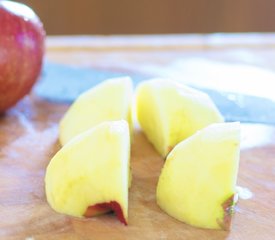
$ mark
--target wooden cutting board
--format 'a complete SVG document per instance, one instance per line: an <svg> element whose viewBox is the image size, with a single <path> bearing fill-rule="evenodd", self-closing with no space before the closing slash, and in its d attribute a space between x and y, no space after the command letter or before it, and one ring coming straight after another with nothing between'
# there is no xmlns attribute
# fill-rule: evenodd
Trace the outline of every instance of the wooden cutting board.
<svg viewBox="0 0 275 240"><path fill-rule="evenodd" d="M238 185L249 189L253 194L252 198L245 200L240 199L231 232L199 229L189 226L170 217L160 210L155 201L155 190L159 174L164 162L156 152L140 130L135 131L131 154L131 162L133 173L133 180L129 195L129 226L124 226L112 215L106 215L90 219L81 219L70 217L56 213L47 204L44 191L44 180L45 169L51 158L60 148L58 141L58 122L69 105L48 102L31 93L4 115L0 117L0 239L124 239L266 239L274 239L275 229L275 127L256 124L242 124L242 146ZM90 66L102 69L117 70L128 72L142 72L143 67L154 64L160 66L182 57L199 56L228 61L245 62L249 59L250 63L273 68L271 64L275 62L275 55L270 54L274 49L275 39L273 35L190 35L186 36L88 37L48 38L47 58L53 61L75 65Z"/></svg>

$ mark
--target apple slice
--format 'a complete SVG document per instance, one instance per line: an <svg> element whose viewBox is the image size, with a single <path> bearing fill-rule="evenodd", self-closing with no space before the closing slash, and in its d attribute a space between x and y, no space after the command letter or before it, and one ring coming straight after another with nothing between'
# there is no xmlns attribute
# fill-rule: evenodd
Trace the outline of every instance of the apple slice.
<svg viewBox="0 0 275 240"><path fill-rule="evenodd" d="M60 130L59 135L60 143L64 145L77 135L104 121L110 121L123 119L128 121L131 128L132 125L131 114L130 108L132 95L132 80L128 77L124 77L120 78L116 78L107 80L80 95L68 110L60 122Z"/></svg>
<svg viewBox="0 0 275 240"><path fill-rule="evenodd" d="M162 79L154 79L142 83L138 86L136 99L137 105L137 117L140 125L149 140L160 154L164 157L171 151L176 144L195 133L198 130L203 128L212 123L219 122L223 122L223 118L218 110L208 95L204 93L173 81Z"/></svg>
<svg viewBox="0 0 275 240"><path fill-rule="evenodd" d="M79 135L66 144L52 159L47 168L45 179L46 196L51 207L58 212L78 217L89 217L98 215L106 212L113 211L122 223L127 224L128 208L128 193L130 145L129 124L124 120L112 121L104 122Z"/></svg>
<svg viewBox="0 0 275 240"><path fill-rule="evenodd" d="M166 213L175 218L188 224L198 227L214 229L229 229L232 215L234 211L237 175L239 162L240 134L240 123L219 123L213 124L199 131L194 135L178 144L169 154L161 173L157 187L157 203Z"/></svg>

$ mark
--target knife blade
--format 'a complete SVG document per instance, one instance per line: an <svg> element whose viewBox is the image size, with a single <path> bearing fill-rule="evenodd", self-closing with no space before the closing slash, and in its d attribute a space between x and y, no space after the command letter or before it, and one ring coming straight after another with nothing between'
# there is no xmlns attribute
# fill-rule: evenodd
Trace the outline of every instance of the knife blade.
<svg viewBox="0 0 275 240"><path fill-rule="evenodd" d="M41 77L34 89L35 94L49 101L60 103L71 103L84 91L98 84L106 79L116 77L128 75L126 72L116 72L89 68L75 67L63 64L54 63L46 60ZM233 92L220 91L204 87L200 87L196 86L191 86L207 93L215 103L225 118L226 121L236 121L254 123L275 124L275 103L272 99ZM150 77L140 74L130 74L130 76L133 80L134 87L140 82L146 80Z"/></svg>

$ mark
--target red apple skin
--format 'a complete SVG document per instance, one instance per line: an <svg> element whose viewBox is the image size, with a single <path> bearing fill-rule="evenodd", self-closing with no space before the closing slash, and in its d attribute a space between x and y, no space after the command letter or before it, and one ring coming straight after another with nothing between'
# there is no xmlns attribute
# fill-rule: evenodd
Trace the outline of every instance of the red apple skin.
<svg viewBox="0 0 275 240"><path fill-rule="evenodd" d="M106 203L101 203L93 205L94 206L89 206L83 216L86 217L92 217L100 215L106 213L110 212L114 212L119 221L125 225L127 225L127 222L123 214L121 207L119 203L115 201L111 201Z"/></svg>
<svg viewBox="0 0 275 240"><path fill-rule="evenodd" d="M44 50L44 45L45 33L43 25L35 13L27 6L19 3L7 1L0 1L0 113L2 113L16 103L27 94L28 94L34 84L40 75L43 60Z"/></svg>

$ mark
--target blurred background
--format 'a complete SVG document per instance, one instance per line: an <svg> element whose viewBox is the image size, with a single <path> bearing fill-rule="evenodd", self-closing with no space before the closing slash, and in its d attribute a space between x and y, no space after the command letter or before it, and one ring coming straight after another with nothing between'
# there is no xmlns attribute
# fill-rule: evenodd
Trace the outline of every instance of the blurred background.
<svg viewBox="0 0 275 240"><path fill-rule="evenodd" d="M44 24L48 35L79 34L154 34L177 33L200 33L223 32L275 32L275 0L24 0L20 1L32 7L40 17Z"/></svg>

